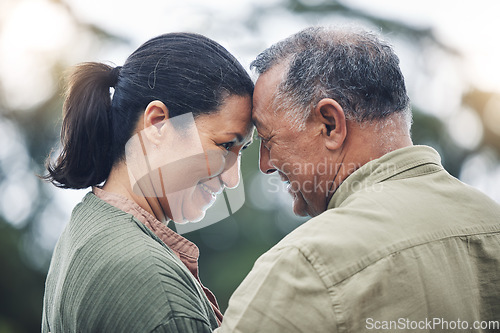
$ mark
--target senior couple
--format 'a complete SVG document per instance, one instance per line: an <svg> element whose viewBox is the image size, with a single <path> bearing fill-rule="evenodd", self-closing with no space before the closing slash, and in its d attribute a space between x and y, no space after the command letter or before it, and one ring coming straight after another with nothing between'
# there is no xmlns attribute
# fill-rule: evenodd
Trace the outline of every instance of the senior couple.
<svg viewBox="0 0 500 333"><path fill-rule="evenodd" d="M64 109L61 154L55 162L49 162L47 179L61 188L93 188L76 208L54 251L46 283L42 324L42 332L325 332L400 331L417 327L423 331L455 331L458 320L472 332L475 321L500 321L500 206L483 194L452 177L442 167L438 153L428 146L413 146L410 134L411 111L398 59L390 45L375 34L361 29L310 27L264 50L250 65L259 74L255 85L239 62L219 44L201 35L183 33L165 34L148 41L131 54L123 66L114 68L98 63L80 64L70 76ZM284 182L288 182L295 214L313 217L260 257L231 298L223 317L213 294L201 283L198 273L198 247L166 226L168 222L199 221L224 187L235 187L239 180L239 155L250 142L255 127L260 140L259 169L266 174L278 173ZM295 166L323 164L323 168L301 168L302 172L294 172Z"/></svg>

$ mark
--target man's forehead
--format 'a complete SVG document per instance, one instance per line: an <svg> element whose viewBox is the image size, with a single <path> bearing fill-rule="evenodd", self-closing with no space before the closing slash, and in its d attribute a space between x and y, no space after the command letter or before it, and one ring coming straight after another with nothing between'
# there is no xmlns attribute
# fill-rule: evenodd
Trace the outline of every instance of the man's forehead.
<svg viewBox="0 0 500 333"><path fill-rule="evenodd" d="M273 115L273 110L269 107L264 107L266 108L260 107L255 107L255 104L254 107L252 111L252 121L258 132L263 133L268 132L268 127L272 125L268 123L272 115Z"/></svg>
<svg viewBox="0 0 500 333"><path fill-rule="evenodd" d="M265 129L266 125L264 119L272 113L274 113L275 107L275 101L279 86L283 79L283 73L284 69L282 65L278 65L273 67L259 77L256 83L253 98L252 120L258 130Z"/></svg>
<svg viewBox="0 0 500 333"><path fill-rule="evenodd" d="M253 111L252 117L252 121L254 125L257 129L258 130L265 130L265 126L260 120L258 116Z"/></svg>

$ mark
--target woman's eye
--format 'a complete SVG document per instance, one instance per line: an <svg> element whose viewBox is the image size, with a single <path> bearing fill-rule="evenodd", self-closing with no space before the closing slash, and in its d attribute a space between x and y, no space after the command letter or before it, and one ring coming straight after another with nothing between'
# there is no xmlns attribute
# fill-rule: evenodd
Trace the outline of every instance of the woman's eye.
<svg viewBox="0 0 500 333"><path fill-rule="evenodd" d="M229 150L234 146L234 142L225 142L227 143L223 143L219 145L222 146L224 149Z"/></svg>
<svg viewBox="0 0 500 333"><path fill-rule="evenodd" d="M239 155L242 155L243 150L247 149L250 145L250 143L246 145L241 148L239 152Z"/></svg>

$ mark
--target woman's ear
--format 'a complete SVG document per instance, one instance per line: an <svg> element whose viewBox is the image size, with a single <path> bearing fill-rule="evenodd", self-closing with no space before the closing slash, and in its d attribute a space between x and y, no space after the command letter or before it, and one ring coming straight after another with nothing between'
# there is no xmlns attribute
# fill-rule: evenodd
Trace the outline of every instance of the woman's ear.
<svg viewBox="0 0 500 333"><path fill-rule="evenodd" d="M159 144L160 138L160 130L162 126L166 121L169 117L168 113L168 109L164 103L158 100L154 100L148 104L144 112L143 123L144 128L144 132L149 140L155 144Z"/></svg>
<svg viewBox="0 0 500 333"><path fill-rule="evenodd" d="M323 98L316 106L313 111L316 118L320 125L321 131L321 135L323 136L326 148L330 150L338 150L343 144L347 134L347 129L345 115L343 109L336 100L328 98Z"/></svg>

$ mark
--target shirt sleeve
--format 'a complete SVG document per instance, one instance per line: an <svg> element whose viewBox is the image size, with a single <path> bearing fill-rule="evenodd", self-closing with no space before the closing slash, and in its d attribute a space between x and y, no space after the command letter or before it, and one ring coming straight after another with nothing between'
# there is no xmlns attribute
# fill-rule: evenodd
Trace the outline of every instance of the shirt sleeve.
<svg viewBox="0 0 500 333"><path fill-rule="evenodd" d="M301 251L294 247L289 247L271 251L263 255L255 264L252 270L237 289L231 298L221 326L215 332L219 333L238 332L335 332L335 327L333 306L327 289L317 272Z"/></svg>

